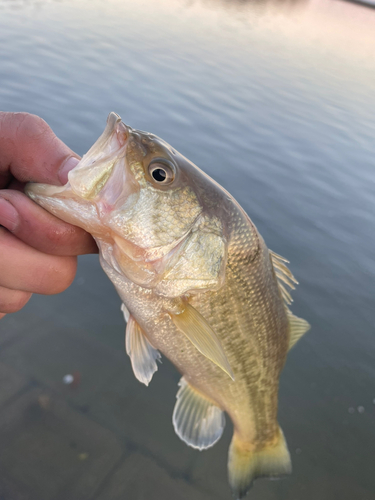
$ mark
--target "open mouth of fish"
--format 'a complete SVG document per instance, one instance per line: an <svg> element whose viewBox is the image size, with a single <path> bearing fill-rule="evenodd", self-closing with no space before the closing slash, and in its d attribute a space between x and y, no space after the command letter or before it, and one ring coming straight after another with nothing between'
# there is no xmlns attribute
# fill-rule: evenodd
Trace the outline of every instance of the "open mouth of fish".
<svg viewBox="0 0 375 500"><path fill-rule="evenodd" d="M107 217L121 204L123 208L126 201L135 190L134 182L126 178L127 172L125 161L126 151L132 129L124 124L116 113L111 112L107 120L107 124L103 133L75 167L68 174L68 182L63 186L57 186L39 183L31 183L27 185L25 191L28 196L59 218L84 229L93 235L106 239L110 233L105 229Z"/></svg>

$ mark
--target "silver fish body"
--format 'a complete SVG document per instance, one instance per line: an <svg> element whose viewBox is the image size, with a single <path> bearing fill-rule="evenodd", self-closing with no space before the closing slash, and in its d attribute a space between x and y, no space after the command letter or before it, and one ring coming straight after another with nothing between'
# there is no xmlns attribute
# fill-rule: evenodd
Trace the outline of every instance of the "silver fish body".
<svg viewBox="0 0 375 500"><path fill-rule="evenodd" d="M291 471L290 458L282 432L277 422L277 407L279 377L289 349L308 328L307 322L292 315L288 307L290 296L283 284L293 287L295 280L285 265L285 259L269 251L253 223L232 196L189 161L156 136L126 127L115 113L110 113L104 133L69 175L69 182L63 188L31 183L27 188L28 195L56 216L84 228L94 236L99 246L101 265L115 286L123 302L123 310L127 321L126 346L136 377L147 385L157 369L159 352L169 358L182 375L173 417L173 425L178 435L191 446L202 450L213 445L221 435L224 425L224 411L230 416L234 426L234 434L229 454L229 480L236 498L242 498L256 477L282 475Z"/></svg>

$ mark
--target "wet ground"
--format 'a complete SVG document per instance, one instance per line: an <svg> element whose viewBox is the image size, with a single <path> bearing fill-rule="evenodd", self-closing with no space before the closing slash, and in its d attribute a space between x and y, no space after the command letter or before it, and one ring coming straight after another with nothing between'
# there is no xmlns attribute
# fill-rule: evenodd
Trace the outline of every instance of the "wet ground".
<svg viewBox="0 0 375 500"><path fill-rule="evenodd" d="M281 381L279 418L291 452L294 470L292 476L282 481L257 481L248 498L267 500L374 500L373 451L375 447L375 267L374 258L375 56L375 10L340 0L230 2L222 0L176 1L0 1L0 110L32 112L42 116L71 148L83 155L101 133L109 110L117 111L130 126L158 134L229 190L250 215L271 249L288 258L300 284L294 295L293 312L311 322L312 329L290 353ZM84 500L231 499L226 476L227 451L232 431L229 422L221 440L212 449L201 453L186 446L174 433L171 420L179 375L165 358L148 389L134 379L124 348L124 325L119 299L99 265L97 256L80 257L77 278L68 291L54 297L35 296L23 310L0 321L0 500ZM74 383L66 386L62 378L71 373Z"/></svg>

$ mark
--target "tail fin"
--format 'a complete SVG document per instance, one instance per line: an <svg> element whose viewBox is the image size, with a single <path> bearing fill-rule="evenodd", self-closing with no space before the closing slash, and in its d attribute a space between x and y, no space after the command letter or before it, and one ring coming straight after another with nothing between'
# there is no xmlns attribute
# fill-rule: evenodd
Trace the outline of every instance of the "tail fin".
<svg viewBox="0 0 375 500"><path fill-rule="evenodd" d="M279 434L277 442L260 450L256 451L250 448L249 443L241 441L235 433L229 450L228 468L229 480L235 500L241 499L245 495L252 485L253 480L259 477L275 477L291 473L292 468L290 456L282 430L279 427Z"/></svg>

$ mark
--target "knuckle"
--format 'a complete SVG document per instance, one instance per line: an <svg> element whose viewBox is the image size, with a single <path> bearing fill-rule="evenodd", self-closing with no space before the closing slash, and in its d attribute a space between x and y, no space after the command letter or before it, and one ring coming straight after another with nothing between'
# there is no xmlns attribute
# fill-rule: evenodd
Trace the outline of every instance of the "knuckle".
<svg viewBox="0 0 375 500"><path fill-rule="evenodd" d="M30 141L35 140L42 136L49 134L54 135L48 124L39 116L23 112L0 112L0 134L4 134L8 137L10 141L14 141L14 139L20 139L23 141L27 140Z"/></svg>
<svg viewBox="0 0 375 500"><path fill-rule="evenodd" d="M14 113L14 123L16 130L17 135L22 136L23 139L28 139L35 140L43 136L48 133L52 132L50 128L46 122L40 117L36 115L31 114L22 112L23 113Z"/></svg>

